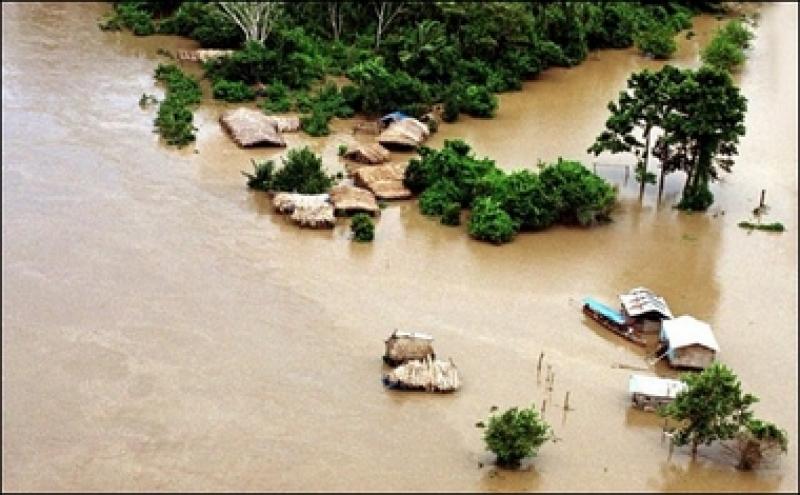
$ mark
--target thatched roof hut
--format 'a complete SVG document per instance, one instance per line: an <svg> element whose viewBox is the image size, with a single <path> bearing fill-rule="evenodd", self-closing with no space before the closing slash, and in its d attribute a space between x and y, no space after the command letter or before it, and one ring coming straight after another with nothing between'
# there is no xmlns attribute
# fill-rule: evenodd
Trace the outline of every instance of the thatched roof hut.
<svg viewBox="0 0 800 495"><path fill-rule="evenodd" d="M377 138L378 142L388 148L397 148L401 149L416 148L429 136L430 132L428 128L425 124L414 118L409 117L392 122Z"/></svg>
<svg viewBox="0 0 800 495"><path fill-rule="evenodd" d="M370 144L358 144L348 145L348 149L343 156L348 159L361 163L370 164L378 164L388 161L390 157L390 153L388 150L378 143L374 143Z"/></svg>
<svg viewBox="0 0 800 495"><path fill-rule="evenodd" d="M285 140L279 131L274 117L265 115L261 111L245 107L241 107L234 110L230 110L223 113L219 119L222 125L238 145L244 147L264 144L276 146L286 146Z"/></svg>
<svg viewBox="0 0 800 495"><path fill-rule="evenodd" d="M329 204L329 196L327 193L319 194L304 194L289 192L277 192L272 199L275 210L281 213L292 213L296 207L312 207L325 204Z"/></svg>
<svg viewBox="0 0 800 495"><path fill-rule="evenodd" d="M330 200L334 207L335 213L345 215L362 212L367 213L374 216L378 214L380 210L374 195L369 190L345 184L341 184L333 187L330 191Z"/></svg>
<svg viewBox="0 0 800 495"><path fill-rule="evenodd" d="M457 367L450 358L448 361L434 360L429 356L422 360L412 360L399 366L383 376L383 384L389 388L407 390L422 390L430 392L451 392L457 390L460 386L460 379Z"/></svg>
<svg viewBox="0 0 800 495"><path fill-rule="evenodd" d="M214 58L232 55L235 50L227 49L197 49L193 50L179 50L177 53L177 59L183 61L204 62Z"/></svg>
<svg viewBox="0 0 800 495"><path fill-rule="evenodd" d="M302 206L296 206L289 218L301 227L318 228L333 228L335 225L335 218L333 205L326 203L325 204Z"/></svg>
<svg viewBox="0 0 800 495"><path fill-rule="evenodd" d="M396 329L389 338L385 340L385 353L383 357L384 361L391 366L396 366L404 363L410 360L422 360L429 356L435 358L433 346L433 336L418 332L413 333L405 332L398 332Z"/></svg>
<svg viewBox="0 0 800 495"><path fill-rule="evenodd" d="M272 120L278 132L295 132L299 130L301 126L300 118L296 116L266 116Z"/></svg>
<svg viewBox="0 0 800 495"><path fill-rule="evenodd" d="M406 199L412 197L412 192L404 186L403 180L407 164L400 164L392 163L390 164L371 166L363 166L357 169L354 173L354 182L359 186L364 187L369 190L379 199Z"/></svg>

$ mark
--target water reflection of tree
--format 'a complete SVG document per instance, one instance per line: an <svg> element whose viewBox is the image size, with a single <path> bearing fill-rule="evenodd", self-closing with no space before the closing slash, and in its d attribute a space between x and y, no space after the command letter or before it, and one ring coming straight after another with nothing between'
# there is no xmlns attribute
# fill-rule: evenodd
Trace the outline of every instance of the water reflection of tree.
<svg viewBox="0 0 800 495"><path fill-rule="evenodd" d="M662 462L659 466L659 477L655 479L648 479L648 484L653 490L670 492L723 491L746 492L766 492L775 491L778 487L782 477L773 473L747 472L737 471L732 465L720 464L718 459L702 459L703 455L699 455L697 461L691 461L687 455L687 462L683 464L675 463L674 456L680 454L677 448L671 461L667 460Z"/></svg>

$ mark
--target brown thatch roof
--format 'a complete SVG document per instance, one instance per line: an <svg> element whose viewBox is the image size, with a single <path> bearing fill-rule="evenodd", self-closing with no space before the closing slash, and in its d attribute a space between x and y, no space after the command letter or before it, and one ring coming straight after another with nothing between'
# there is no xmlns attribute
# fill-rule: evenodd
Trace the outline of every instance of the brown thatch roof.
<svg viewBox="0 0 800 495"><path fill-rule="evenodd" d="M278 132L294 132L299 130L301 125L300 118L296 116L266 116L272 120Z"/></svg>
<svg viewBox="0 0 800 495"><path fill-rule="evenodd" d="M179 50L177 53L177 59L184 61L204 62L213 58L230 55L234 53L234 50L226 49L197 49L195 50Z"/></svg>
<svg viewBox="0 0 800 495"><path fill-rule="evenodd" d="M417 333L399 332L395 331L385 342L386 346L385 350L384 361L391 366L396 366L404 363L410 360L419 360L424 359L428 356L435 358L433 346L433 337L429 335L421 333Z"/></svg>
<svg viewBox="0 0 800 495"><path fill-rule="evenodd" d="M290 218L296 223L303 227L322 228L332 228L335 224L334 208L330 202L328 194L305 194L282 192L278 192L273 198L273 205L278 212L291 214Z"/></svg>
<svg viewBox="0 0 800 495"><path fill-rule="evenodd" d="M348 145L348 150L342 155L346 158L357 162L369 164L377 164L385 162L389 160L390 154L388 150L378 143L374 143L370 144L358 144Z"/></svg>
<svg viewBox="0 0 800 495"><path fill-rule="evenodd" d="M403 185L403 181L405 170L408 164L402 164L390 163L390 164L371 166L363 166L357 169L354 173L354 183L369 190L379 199L404 199L412 197L412 192Z"/></svg>
<svg viewBox="0 0 800 495"><path fill-rule="evenodd" d="M377 138L378 142L388 148L415 148L421 144L430 134L428 127L423 123L416 119L408 117L392 123Z"/></svg>
<svg viewBox="0 0 800 495"><path fill-rule="evenodd" d="M391 388L410 390L422 390L432 392L451 392L457 390L460 386L460 379L457 367L450 358L448 361L434 360L429 356L422 360L412 360L394 369L383 377L384 384Z"/></svg>
<svg viewBox="0 0 800 495"><path fill-rule="evenodd" d="M333 187L330 191L330 200L337 214L348 214L362 212L375 215L380 211L374 195L369 191L365 189L345 184L341 184Z"/></svg>
<svg viewBox="0 0 800 495"><path fill-rule="evenodd" d="M224 112L220 118L220 122L236 143L243 147L263 144L277 146L286 146L285 140L278 130L275 117L265 115L261 111L244 107Z"/></svg>

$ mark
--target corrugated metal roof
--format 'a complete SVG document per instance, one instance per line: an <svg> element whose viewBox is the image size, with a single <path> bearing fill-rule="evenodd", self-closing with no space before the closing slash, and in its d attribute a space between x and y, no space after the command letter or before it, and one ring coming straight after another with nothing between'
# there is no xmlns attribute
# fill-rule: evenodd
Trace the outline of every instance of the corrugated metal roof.
<svg viewBox="0 0 800 495"><path fill-rule="evenodd" d="M613 309L590 297L587 297L582 301L586 304L593 310L605 316L616 323L620 324L624 324L625 320L621 314Z"/></svg>
<svg viewBox="0 0 800 495"><path fill-rule="evenodd" d="M633 317L653 311L658 313L667 318L672 318L673 316L664 298L657 295L648 289L643 287L638 287L630 290L627 294L621 294L619 297L626 312Z"/></svg>
<svg viewBox="0 0 800 495"><path fill-rule="evenodd" d="M640 375L632 374L629 380L629 394L638 393L656 397L667 397L674 398L678 393L686 388L686 384L678 380L668 379L652 376Z"/></svg>
<svg viewBox="0 0 800 495"><path fill-rule="evenodd" d="M677 318L663 321L661 334L662 338L668 341L670 349L675 349L692 345L698 344L718 352L719 346L712 332L710 325L686 314Z"/></svg>

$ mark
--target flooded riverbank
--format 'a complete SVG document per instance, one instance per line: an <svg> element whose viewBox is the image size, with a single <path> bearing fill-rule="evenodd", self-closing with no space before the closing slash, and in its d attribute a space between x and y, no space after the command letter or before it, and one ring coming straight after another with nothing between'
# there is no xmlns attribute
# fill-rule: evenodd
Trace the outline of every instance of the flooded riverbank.
<svg viewBox="0 0 800 495"><path fill-rule="evenodd" d="M383 211L371 246L349 242L346 221L327 232L300 230L273 213L264 196L247 190L239 171L250 169L250 158L278 156L283 150L239 150L215 121L224 105L204 104L196 113L197 143L182 150L161 146L151 128L155 110L137 107L141 93L163 93L151 79L159 48L192 48L191 40L100 32L95 21L109 8L101 4L3 4L3 489L8 490L529 490L793 491L797 486L797 6L789 4L766 5L746 65L736 79L748 100L747 129L733 173L711 187L717 201L707 215L685 215L669 208L683 185L679 175L668 178L664 204L656 208L656 187L650 187L640 208L634 181L625 186L618 168L597 169L623 189L613 223L589 230L558 227L498 247L470 240L463 227L451 229L420 215L414 201L393 203ZM618 292L642 284L665 296L676 314L689 313L712 324L721 347L720 359L737 371L745 389L762 398L755 412L787 429L791 445L777 467L742 474L716 449L703 449L697 463L679 448L669 461L657 417L627 408L628 366L647 367L641 352L583 318L578 300L588 294L615 305ZM592 162L586 151L607 117L606 105L635 69L661 66L627 51L604 50L572 69L551 69L520 91L502 95L497 118L442 125L430 144L459 136L509 170L562 156ZM462 373L464 389L451 396L388 393L380 383L383 340L395 328L432 332L441 357L452 356ZM477 463L490 461L474 423L487 417L489 406L541 404L560 441L544 445L529 472L498 472ZM340 170L337 135L348 133L353 121L334 121L334 135L322 139L287 133L288 145L310 144L332 171ZM788 233L746 232L735 224L748 218L762 188L767 190L768 221L783 221ZM695 21L696 38L681 41L675 65L697 67L697 54L718 21L706 16ZM552 395L537 380L536 365L540 351L556 373ZM559 407L567 390L573 410L565 414ZM600 157L599 162L625 163L624 157Z"/></svg>

